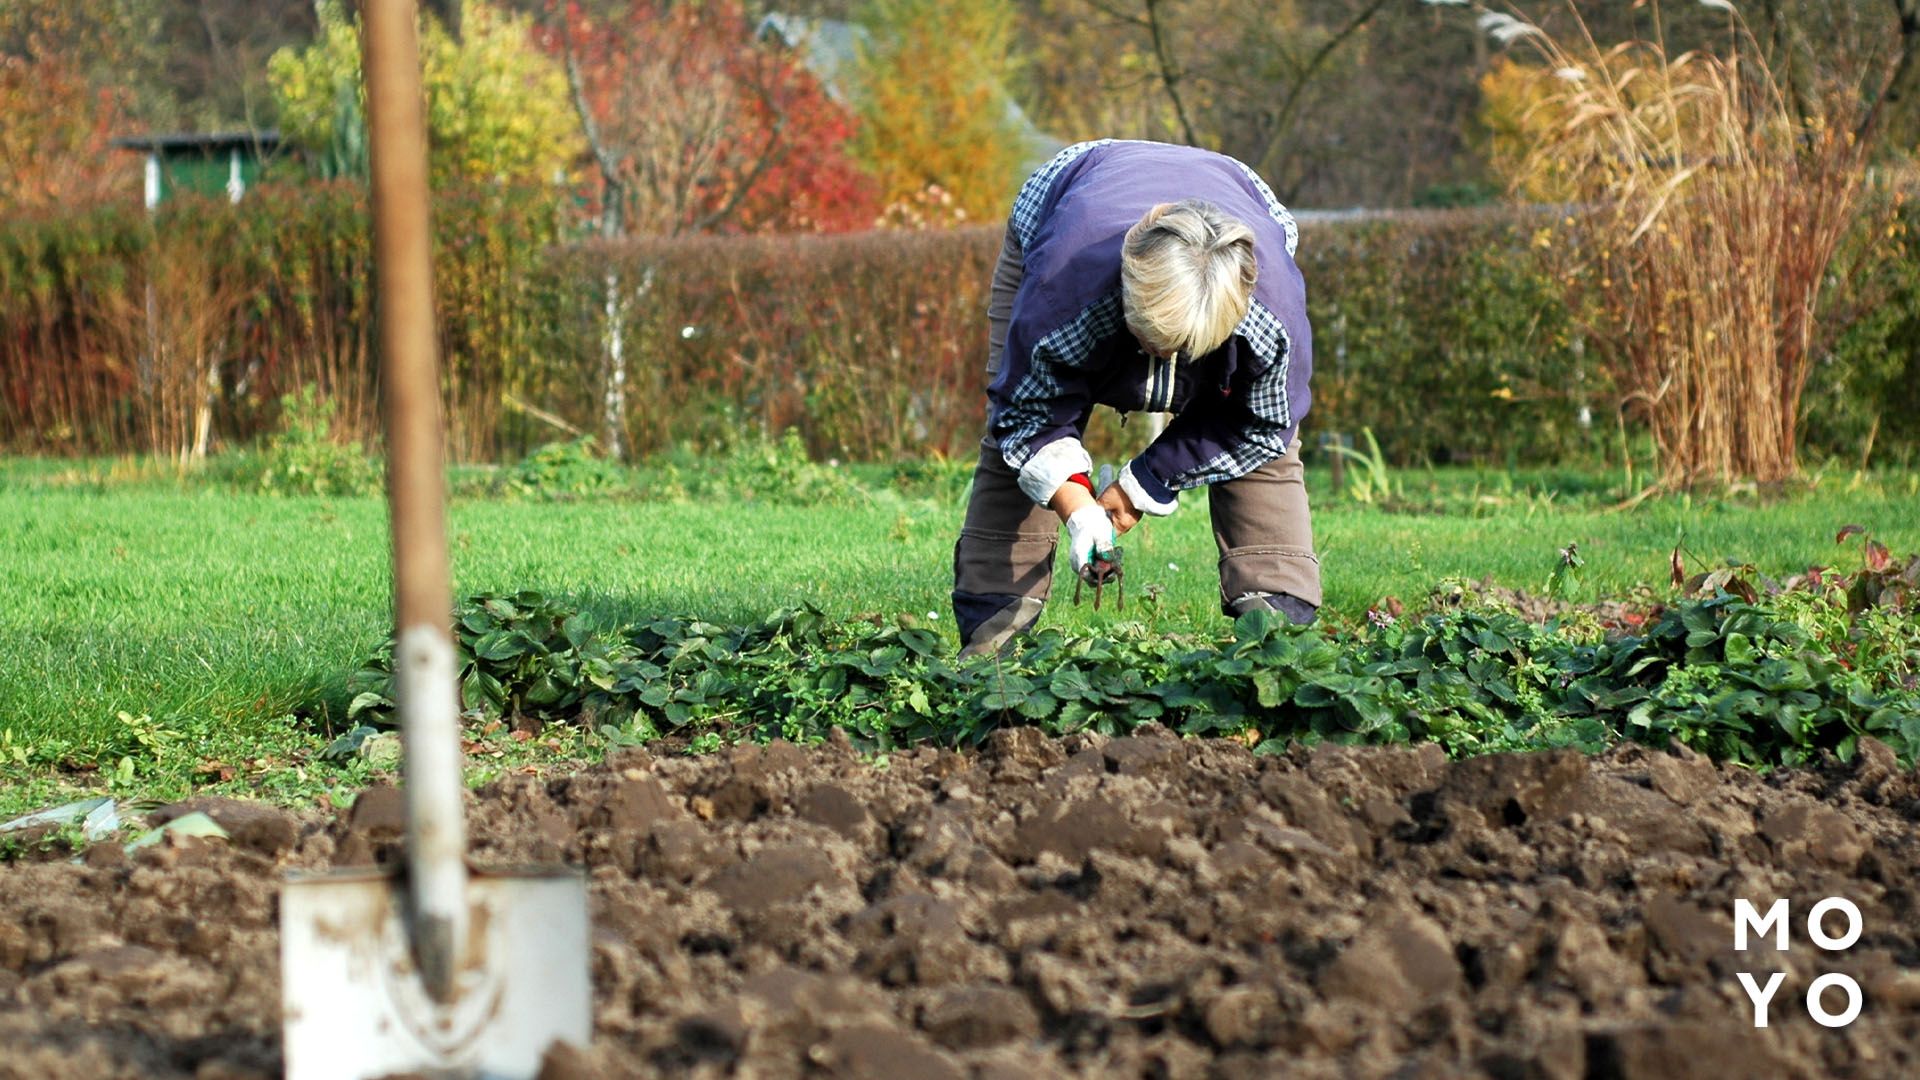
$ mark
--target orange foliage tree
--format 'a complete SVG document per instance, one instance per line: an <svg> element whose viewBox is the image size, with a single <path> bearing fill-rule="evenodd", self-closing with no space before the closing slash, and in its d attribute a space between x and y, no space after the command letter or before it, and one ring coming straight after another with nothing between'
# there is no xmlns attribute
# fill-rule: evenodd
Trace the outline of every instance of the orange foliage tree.
<svg viewBox="0 0 1920 1080"><path fill-rule="evenodd" d="M137 156L111 148L108 139L121 122L120 102L112 91L95 89L59 57L46 56L30 59L15 55L0 55L0 206L91 205L113 198L136 199L139 194Z"/></svg>
<svg viewBox="0 0 1920 1080"><path fill-rule="evenodd" d="M873 186L847 153L855 121L790 54L769 43L756 42L744 9L736 0L699 4L644 0L599 4L572 1L553 5L540 33L544 46L563 59L601 181L603 235L713 231L841 231L870 225L877 205Z"/></svg>

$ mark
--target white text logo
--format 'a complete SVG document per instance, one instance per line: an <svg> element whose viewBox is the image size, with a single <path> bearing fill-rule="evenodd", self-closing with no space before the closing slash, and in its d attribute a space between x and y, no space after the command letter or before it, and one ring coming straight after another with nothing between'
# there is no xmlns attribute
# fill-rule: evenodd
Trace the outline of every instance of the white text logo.
<svg viewBox="0 0 1920 1080"><path fill-rule="evenodd" d="M1857 1018L1864 1003L1859 983L1846 974L1830 972L1813 980L1806 992L1805 1006L1812 1019L1829 1028L1845 1027ZM1862 919L1857 906L1842 897L1828 897L1815 904L1806 917L1806 938L1825 953L1841 952L1852 946L1862 934ZM1777 899L1763 916L1749 899L1739 898L1734 903L1734 947L1741 952L1748 950L1750 937L1764 939L1771 933L1775 951L1789 951L1790 909L1788 899ZM1763 987L1750 972L1739 972L1737 976L1754 1006L1754 1027L1767 1028L1769 1006L1785 978L1785 972L1774 972ZM1827 1008L1826 991L1837 988L1846 1001L1843 1009L1835 1013ZM1844 926L1839 936L1827 933L1826 918L1837 912Z"/></svg>

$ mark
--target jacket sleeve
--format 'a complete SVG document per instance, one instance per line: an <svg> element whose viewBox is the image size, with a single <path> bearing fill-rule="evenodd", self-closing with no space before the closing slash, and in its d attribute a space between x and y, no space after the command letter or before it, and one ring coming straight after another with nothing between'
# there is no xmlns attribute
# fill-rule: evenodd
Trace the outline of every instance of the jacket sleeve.
<svg viewBox="0 0 1920 1080"><path fill-rule="evenodd" d="M1036 503L1044 506L1073 474L1091 471L1091 461L1080 438L1093 401L1086 368L1098 335L1110 332L1119 320L1118 296L1094 304L1063 326L1052 326L1035 317L1030 292L1038 283L1023 278L1012 304L1004 346L998 354L1000 366L989 387L989 433L1009 466L1020 474L1020 488ZM1015 200L1008 223L1008 245L1023 261L1041 226L1050 193L1060 174L1088 151L1112 142L1105 139L1069 145L1027 178Z"/></svg>
<svg viewBox="0 0 1920 1080"><path fill-rule="evenodd" d="M1115 329L1121 319L1118 295L1096 301L1064 325L1050 329L1036 327L1017 302L1000 371L989 388L990 434L1010 468L1020 473L1019 486L1036 504L1045 505L1072 474L1091 471L1091 460L1080 439L1093 404L1089 367L1096 343Z"/></svg>
<svg viewBox="0 0 1920 1080"><path fill-rule="evenodd" d="M1222 395L1209 390L1170 421L1159 437L1130 462L1122 474L1123 486L1138 509L1150 513L1170 514L1177 504L1177 491L1238 478L1285 454L1294 431L1286 389L1287 355L1283 341L1279 357L1244 384Z"/></svg>

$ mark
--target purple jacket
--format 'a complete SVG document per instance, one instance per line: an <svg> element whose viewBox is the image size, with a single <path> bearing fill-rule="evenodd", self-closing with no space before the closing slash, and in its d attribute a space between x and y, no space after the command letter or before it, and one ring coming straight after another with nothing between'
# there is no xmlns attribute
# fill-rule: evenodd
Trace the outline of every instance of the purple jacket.
<svg viewBox="0 0 1920 1080"><path fill-rule="evenodd" d="M1008 226L1023 254L1024 274L1013 304L1002 367L989 387L989 432L1030 497L1041 503L1088 460L1079 442L1093 406L1176 413L1162 434L1130 463L1123 478L1142 511L1170 513L1181 490L1234 478L1284 454L1310 402L1311 333L1306 314L1304 281L1293 258L1298 228L1264 182L1240 161L1209 151L1157 143L1106 140L1069 146L1027 180L1015 202ZM1253 229L1258 275L1250 311L1223 345L1204 357L1172 363L1147 356L1126 328L1121 307L1120 250L1124 234L1153 205L1188 198L1209 201Z"/></svg>

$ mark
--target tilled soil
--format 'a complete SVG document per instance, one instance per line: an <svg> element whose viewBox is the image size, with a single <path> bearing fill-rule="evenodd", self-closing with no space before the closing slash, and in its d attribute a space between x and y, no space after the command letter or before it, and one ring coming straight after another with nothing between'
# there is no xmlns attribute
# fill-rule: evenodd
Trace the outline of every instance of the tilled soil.
<svg viewBox="0 0 1920 1080"><path fill-rule="evenodd" d="M1920 779L1871 742L1851 764L1760 777L1685 753L1623 748L1595 760L1566 752L1449 762L1435 749L1322 749L1260 759L1235 742L1180 740L1158 730L1114 740L1011 730L974 755L922 749L874 767L843 745L749 747L701 758L628 752L606 766L562 777L517 777L479 792L469 810L479 861L581 863L591 876L596 1037L590 1050L551 1055L550 1076L1005 1078L1057 1076L1920 1076L1920 923L1915 917ZM201 802L234 839L181 841L129 854L98 844L77 864L62 860L0 867L0 1077L263 1077L279 1072L276 890L281 871L392 860L402 824L397 792L376 787L341 814L292 814L243 802ZM1734 951L1732 911L1736 899L1792 901L1792 947ZM1829 1029L1808 1018L1808 984L1829 970L1857 981L1866 1005L1851 1026ZM1805 937L1805 912L1829 895L1857 904L1864 932L1848 951L1826 953ZM1788 973L1763 1031L1736 976Z"/></svg>

